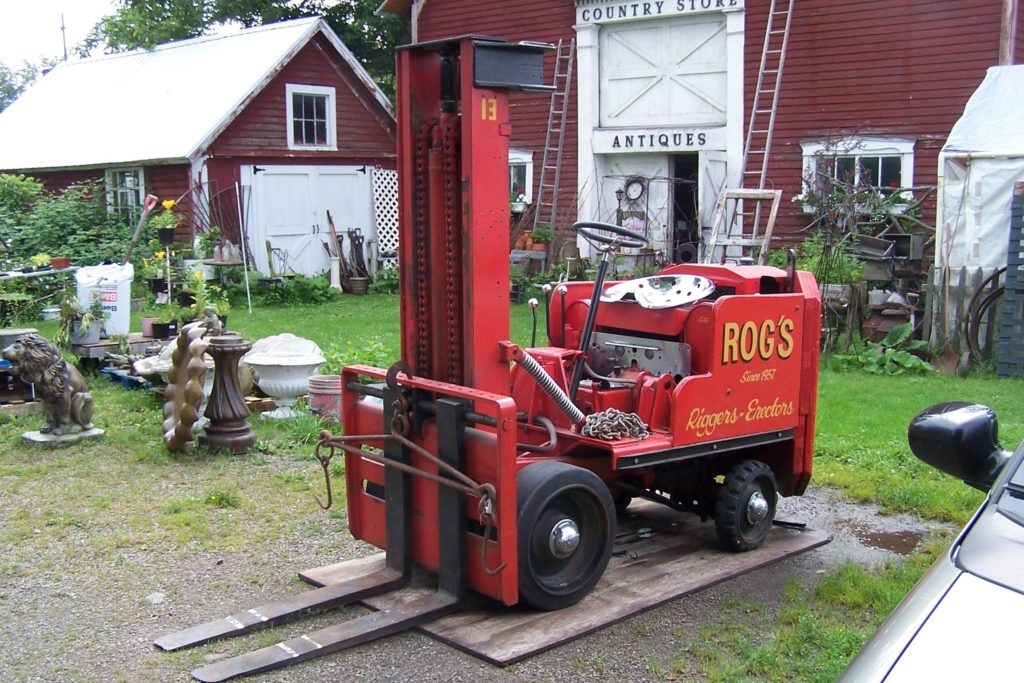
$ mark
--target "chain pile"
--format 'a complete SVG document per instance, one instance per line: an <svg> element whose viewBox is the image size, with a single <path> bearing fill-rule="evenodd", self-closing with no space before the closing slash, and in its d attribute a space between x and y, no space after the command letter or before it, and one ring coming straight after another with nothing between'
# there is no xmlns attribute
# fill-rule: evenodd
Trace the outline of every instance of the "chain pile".
<svg viewBox="0 0 1024 683"><path fill-rule="evenodd" d="M615 440L625 438L636 438L643 439L650 435L648 427L636 413L627 413L614 408L610 408L604 411L587 416L585 423L581 430L581 435L606 440Z"/></svg>

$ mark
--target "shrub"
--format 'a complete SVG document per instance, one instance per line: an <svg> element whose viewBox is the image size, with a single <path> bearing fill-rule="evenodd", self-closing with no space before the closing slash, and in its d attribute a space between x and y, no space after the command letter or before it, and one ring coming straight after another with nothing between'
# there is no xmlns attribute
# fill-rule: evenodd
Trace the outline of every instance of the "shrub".
<svg viewBox="0 0 1024 683"><path fill-rule="evenodd" d="M102 187L99 183L88 182L69 186L59 193L39 195L31 209L20 216L18 230L10 230L5 236L12 253L26 259L38 252L70 257L76 263L89 265L122 258L131 236L132 227L117 217L108 217Z"/></svg>
<svg viewBox="0 0 1024 683"><path fill-rule="evenodd" d="M851 254L845 238L832 238L819 230L802 242L797 251L796 269L812 272L819 284L852 284L863 280L863 263ZM787 263L786 250L775 250L768 255L767 264L785 269Z"/></svg>
<svg viewBox="0 0 1024 683"><path fill-rule="evenodd" d="M848 354L837 354L829 357L829 365L834 369L854 369L859 368L871 374L899 375L904 374L923 374L935 370L931 364L914 354L926 348L927 342L920 340L912 340L913 326L908 322L893 327L881 342L858 340L853 343Z"/></svg>
<svg viewBox="0 0 1024 683"><path fill-rule="evenodd" d="M336 292L330 288L330 284L327 278L323 276L307 277L297 275L285 278L281 281L262 288L258 287L253 290L253 298L261 304L272 305L293 305L325 303L332 300L336 297Z"/></svg>
<svg viewBox="0 0 1024 683"><path fill-rule="evenodd" d="M386 268L381 270L377 273L375 281L369 285L369 292L377 294L396 294L399 290L399 273L397 268Z"/></svg>

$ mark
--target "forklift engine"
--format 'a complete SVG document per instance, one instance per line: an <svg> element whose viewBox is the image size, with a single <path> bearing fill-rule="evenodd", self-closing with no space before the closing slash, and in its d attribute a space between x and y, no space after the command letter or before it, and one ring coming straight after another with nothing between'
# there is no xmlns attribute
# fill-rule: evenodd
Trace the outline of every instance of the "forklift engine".
<svg viewBox="0 0 1024 683"><path fill-rule="evenodd" d="M539 609L559 609L580 601L601 577L612 551L617 515L635 498L649 499L714 520L723 547L739 552L760 546L772 524L777 495L801 495L811 474L821 298L811 274L763 266L673 264L652 277L605 283L610 256L624 249L650 246L643 237L621 226L581 221L573 227L601 256L596 282L557 283L547 300L546 347L524 349L510 342L508 169L509 89L543 90L543 46L464 37L401 48L398 57L398 103L402 359L389 370L354 365L343 370L342 416L346 435L329 443L345 450L349 525L354 536L387 550L389 567L406 573L411 562L432 570L457 593L465 586L510 605L523 601Z"/></svg>
<svg viewBox="0 0 1024 683"><path fill-rule="evenodd" d="M812 274L763 266L693 264L668 266L652 277L606 283L610 258L622 249L648 247L647 239L622 226L580 221L573 229L600 257L595 282L559 282L546 298L546 346L524 349L510 341L509 193L509 90L544 90L543 57L549 46L470 36L402 47L397 54L401 344L401 359L387 369L359 365L343 368L341 406L344 436L322 431L316 452L330 487L330 457L344 452L348 523L353 536L386 550L382 568L159 638L157 647L174 650L263 628L303 614L376 596L409 585L414 565L436 573L438 590L407 594L400 604L239 656L211 663L192 673L200 681L220 681L309 659L416 626L461 608L469 589L510 606L521 602L545 611L566 608L582 600L603 575L613 550L618 517L635 498L643 498L714 520L720 544L730 551L749 551L762 545L773 523L778 495L802 495L811 476L821 300Z"/></svg>

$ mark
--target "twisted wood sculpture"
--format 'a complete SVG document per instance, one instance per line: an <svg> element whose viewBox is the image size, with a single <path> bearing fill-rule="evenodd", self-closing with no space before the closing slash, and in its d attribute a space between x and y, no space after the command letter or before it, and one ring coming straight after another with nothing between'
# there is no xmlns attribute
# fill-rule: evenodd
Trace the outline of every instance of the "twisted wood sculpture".
<svg viewBox="0 0 1024 683"><path fill-rule="evenodd" d="M207 369L203 356L209 344L204 337L207 329L202 322L194 322L186 325L180 331L176 340L176 347L172 355L172 365L165 394L163 432L163 440L168 450L183 452L189 442L193 440L192 428L199 416L199 409L202 402Z"/></svg>

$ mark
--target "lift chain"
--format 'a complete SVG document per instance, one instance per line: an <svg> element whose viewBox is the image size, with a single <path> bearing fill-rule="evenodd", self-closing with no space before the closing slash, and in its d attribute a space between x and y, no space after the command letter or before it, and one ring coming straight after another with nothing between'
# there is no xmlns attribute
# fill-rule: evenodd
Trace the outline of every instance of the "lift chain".
<svg viewBox="0 0 1024 683"><path fill-rule="evenodd" d="M463 384L463 365L462 294L463 282L462 259L462 211L458 157L458 117L441 115L445 215L444 236L445 303L447 335L448 367L446 381L456 384Z"/></svg>
<svg viewBox="0 0 1024 683"><path fill-rule="evenodd" d="M587 416L585 423L581 430L581 435L606 440L615 440L625 438L637 438L642 439L651 435L648 427L636 413L627 413L614 408L610 408L604 411Z"/></svg>
<svg viewBox="0 0 1024 683"><path fill-rule="evenodd" d="M428 152L435 122L428 122L423 124L416 138L415 157L415 226L412 246L416 264L414 289L415 305L415 318L417 333L415 351L415 361L417 370L421 375L432 376L431 357L429 342L430 336L429 327L431 323L429 316L430 289L428 285L429 225L428 210L429 206L428 193Z"/></svg>

